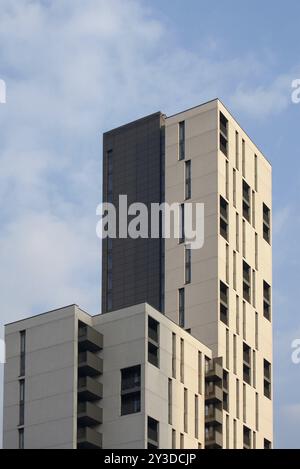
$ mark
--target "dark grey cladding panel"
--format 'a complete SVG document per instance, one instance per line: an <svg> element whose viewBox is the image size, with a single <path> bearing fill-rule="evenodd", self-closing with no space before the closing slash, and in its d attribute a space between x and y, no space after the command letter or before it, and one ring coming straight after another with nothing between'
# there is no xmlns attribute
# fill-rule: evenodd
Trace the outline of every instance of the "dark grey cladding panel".
<svg viewBox="0 0 300 469"><path fill-rule="evenodd" d="M107 153L112 149L113 161L113 202L118 209L119 194L126 194L128 198L128 203L141 202L149 207L151 203L161 202L163 191L161 185L163 160L161 154L161 138L164 119L162 113L156 113L103 134L103 200L107 201ZM146 302L159 310L161 309L161 291L163 287L161 275L161 255L162 245L161 240L141 239L134 240L128 239L114 239L112 243L112 310L120 309L139 303ZM102 279L102 311L107 313L107 285L108 269L107 242L103 240Z"/></svg>

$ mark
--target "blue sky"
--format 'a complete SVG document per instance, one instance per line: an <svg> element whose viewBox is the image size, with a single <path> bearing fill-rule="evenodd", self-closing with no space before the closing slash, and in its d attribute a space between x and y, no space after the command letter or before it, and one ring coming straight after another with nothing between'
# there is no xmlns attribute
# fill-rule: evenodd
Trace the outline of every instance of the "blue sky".
<svg viewBox="0 0 300 469"><path fill-rule="evenodd" d="M274 310L275 380L275 434L277 447L300 447L300 366L291 362L291 341L300 337L300 323L297 296L299 277L299 248L297 235L300 225L298 188L300 180L299 147L300 105L291 103L291 81L300 77L299 29L300 5L297 0L281 2L238 1L164 0L35 0L0 0L0 77L7 83L7 105L0 105L0 246L1 324L74 302L92 313L100 312L100 246L95 234L96 218L95 210L101 196L101 136L103 131L157 110L170 114L216 97L221 98L273 164L274 208Z"/></svg>

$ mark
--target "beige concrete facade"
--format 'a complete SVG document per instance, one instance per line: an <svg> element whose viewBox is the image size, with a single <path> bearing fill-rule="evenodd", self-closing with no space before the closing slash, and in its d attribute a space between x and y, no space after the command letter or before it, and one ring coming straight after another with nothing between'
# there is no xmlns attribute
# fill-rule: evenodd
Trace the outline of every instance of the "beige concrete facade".
<svg viewBox="0 0 300 469"><path fill-rule="evenodd" d="M36 449L45 448L77 448L77 420L79 413L77 406L78 374L78 327L81 322L103 335L103 349L96 354L103 362L102 373L92 379L103 385L103 392L96 405L103 410L102 424L93 425L93 431L102 436L102 447L115 449L136 448L148 448L148 416L159 422L158 443L159 448L181 447L197 449L205 446L204 424L205 396L205 358L211 358L210 350L176 324L146 304L142 304L105 315L91 317L74 305L6 326L7 362L5 369L4 448L16 449L19 445L19 429L24 430L24 447ZM140 411L121 416L121 370L135 366L141 366L140 401ZM24 426L19 424L20 399L19 395L20 367L20 331L26 331L25 406ZM148 320L149 316L159 324L158 356L158 367L148 362Z"/></svg>
<svg viewBox="0 0 300 469"><path fill-rule="evenodd" d="M272 365L272 315L270 306L270 320L264 317L263 292L264 281L272 288L272 261L271 244L263 238L263 203L270 209L270 226L272 204L271 165L218 99L166 119L166 203L200 202L205 204L205 243L203 249L191 251L191 282L185 285L185 246L172 239L166 241L165 264L165 314L174 321L179 321L178 290L185 288L185 328L191 329L191 333L212 350L214 357L223 357L224 368L229 374L229 403L228 412L223 411L223 447L243 448L244 425L251 431L251 448L262 448L273 439L272 422L272 400L264 396L264 359ZM228 290L228 320L226 325L220 319L220 280ZM243 381L243 343L250 347L251 363L251 378L250 385ZM227 204L228 216L228 232L227 241L220 233L220 195ZM251 297L249 302L243 299L243 261L251 268ZM227 150L225 155L220 146L220 112L227 121ZM243 216L243 180L249 186L250 202L250 217L248 222ZM191 200L185 200L185 161L191 161ZM179 122L185 122L185 159L179 160Z"/></svg>

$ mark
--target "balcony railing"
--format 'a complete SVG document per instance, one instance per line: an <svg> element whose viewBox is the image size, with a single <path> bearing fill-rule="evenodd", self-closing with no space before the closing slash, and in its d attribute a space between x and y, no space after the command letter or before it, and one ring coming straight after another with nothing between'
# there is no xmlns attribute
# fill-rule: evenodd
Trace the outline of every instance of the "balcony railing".
<svg viewBox="0 0 300 469"><path fill-rule="evenodd" d="M205 433L205 443L206 447L210 447L217 448L215 447L222 448L223 444L223 438L222 433L218 432L220 431L213 430Z"/></svg>
<svg viewBox="0 0 300 469"><path fill-rule="evenodd" d="M86 428L79 428L77 432L77 445L78 449L101 449L102 447L102 434L99 433L92 429L88 427L84 427Z"/></svg>
<svg viewBox="0 0 300 469"><path fill-rule="evenodd" d="M209 411L205 416L205 420L206 424L217 425L222 425L223 421L223 413L220 409L216 408L211 409L213 410L209 410Z"/></svg>
<svg viewBox="0 0 300 469"><path fill-rule="evenodd" d="M103 420L103 410L99 407L89 402L79 402L78 405L77 414L77 418L78 426L85 426L83 427L90 426L98 425L102 424Z"/></svg>
<svg viewBox="0 0 300 469"><path fill-rule="evenodd" d="M97 356L90 352L86 351L86 352L79 353L78 358L78 370L79 376L95 376L99 375L103 373L103 360Z"/></svg>
<svg viewBox="0 0 300 469"><path fill-rule="evenodd" d="M89 401L94 401L102 399L103 395L103 385L92 378L88 376L80 378L79 377L78 384L78 396L79 400L84 401L82 400Z"/></svg>
<svg viewBox="0 0 300 469"><path fill-rule="evenodd" d="M79 351L86 351L97 352L103 349L103 335L94 329L86 325L81 325L78 330L78 341Z"/></svg>

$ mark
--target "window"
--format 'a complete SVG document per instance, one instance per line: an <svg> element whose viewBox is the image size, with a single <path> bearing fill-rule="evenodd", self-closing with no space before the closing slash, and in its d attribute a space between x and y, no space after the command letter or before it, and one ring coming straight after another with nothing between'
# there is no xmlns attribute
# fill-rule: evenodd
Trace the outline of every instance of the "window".
<svg viewBox="0 0 300 469"><path fill-rule="evenodd" d="M148 320L148 362L157 367L159 367L159 323L151 317L149 315Z"/></svg>
<svg viewBox="0 0 300 469"><path fill-rule="evenodd" d="M266 282L264 280L263 285L263 305L264 317L270 321L271 319L271 289L270 285Z"/></svg>
<svg viewBox="0 0 300 469"><path fill-rule="evenodd" d="M255 191L258 191L258 158L256 154L254 157L254 167L255 183Z"/></svg>
<svg viewBox="0 0 300 469"><path fill-rule="evenodd" d="M199 437L199 398L196 394L195 396L195 438L198 439Z"/></svg>
<svg viewBox="0 0 300 469"><path fill-rule="evenodd" d="M252 272L252 304L255 309L256 306L256 273L254 269Z"/></svg>
<svg viewBox="0 0 300 469"><path fill-rule="evenodd" d="M22 426L24 425L25 421L25 379L24 381L23 379L19 381L19 425Z"/></svg>
<svg viewBox="0 0 300 469"><path fill-rule="evenodd" d="M126 368L121 370L121 415L126 415L141 412L141 366L139 365L134 367Z"/></svg>
<svg viewBox="0 0 300 469"><path fill-rule="evenodd" d="M256 431L259 431L259 396L257 392L256 395L256 417L255 421L256 421L255 423Z"/></svg>
<svg viewBox="0 0 300 469"><path fill-rule="evenodd" d="M251 269L249 265L244 261L243 262L243 297L246 301L250 303L251 301Z"/></svg>
<svg viewBox="0 0 300 469"><path fill-rule="evenodd" d="M184 341L182 338L180 341L180 379L181 383L184 383Z"/></svg>
<svg viewBox="0 0 300 469"><path fill-rule="evenodd" d="M185 206L186 205L182 204L180 206L180 214L179 225L180 223L179 232L179 243L181 244L185 242Z"/></svg>
<svg viewBox="0 0 300 469"><path fill-rule="evenodd" d="M245 259L246 255L246 224L245 220L242 220L242 233L243 237L242 242L242 254Z"/></svg>
<svg viewBox="0 0 300 469"><path fill-rule="evenodd" d="M229 199L229 163L226 159L226 169L225 173L226 181L226 197L228 201Z"/></svg>
<svg viewBox="0 0 300 469"><path fill-rule="evenodd" d="M236 251L239 252L240 248L239 234L240 230L239 221L239 216L237 212L236 215Z"/></svg>
<svg viewBox="0 0 300 469"><path fill-rule="evenodd" d="M189 247L185 247L185 283L187 284L191 283L191 253L192 255L191 250Z"/></svg>
<svg viewBox="0 0 300 469"><path fill-rule="evenodd" d="M176 378L176 334L174 333L172 333L172 377L175 378Z"/></svg>
<svg viewBox="0 0 300 469"><path fill-rule="evenodd" d="M224 370L223 373L223 409L228 412L229 412L229 398L228 394L229 390L228 376L228 372Z"/></svg>
<svg viewBox="0 0 300 469"><path fill-rule="evenodd" d="M240 296L236 295L236 332L239 336L240 332L240 304L239 297Z"/></svg>
<svg viewBox="0 0 300 469"><path fill-rule="evenodd" d="M269 399L271 399L271 364L266 360L264 360L264 396L268 398Z"/></svg>
<svg viewBox="0 0 300 469"><path fill-rule="evenodd" d="M179 160L184 160L185 158L185 122L183 121L179 123Z"/></svg>
<svg viewBox="0 0 300 469"><path fill-rule="evenodd" d="M190 160L185 163L185 199L190 199L191 197L191 162Z"/></svg>
<svg viewBox="0 0 300 469"><path fill-rule="evenodd" d="M245 423L247 419L247 391L246 386L247 385L243 384L243 422Z"/></svg>
<svg viewBox="0 0 300 469"><path fill-rule="evenodd" d="M236 130L236 160L235 165L237 170L239 170L239 134Z"/></svg>
<svg viewBox="0 0 300 469"><path fill-rule="evenodd" d="M221 321L225 324L228 325L228 288L221 280L220 283L220 317Z"/></svg>
<svg viewBox="0 0 300 469"><path fill-rule="evenodd" d="M271 239L270 220L270 210L264 203L263 205L263 237L269 244L271 243Z"/></svg>
<svg viewBox="0 0 300 469"><path fill-rule="evenodd" d="M220 196L220 233L227 241L228 239L228 204L224 198Z"/></svg>
<svg viewBox="0 0 300 469"><path fill-rule="evenodd" d="M245 141L246 140L242 139L242 173L243 177L245 177L246 169L246 160L245 162L246 156Z"/></svg>
<svg viewBox="0 0 300 469"><path fill-rule="evenodd" d="M229 346L230 348L229 337L229 329L226 329L226 368L229 369L230 369L230 351Z"/></svg>
<svg viewBox="0 0 300 469"><path fill-rule="evenodd" d="M256 217L255 208L256 204L255 199L255 193L256 192L252 191L252 225L254 229L256 226Z"/></svg>
<svg viewBox="0 0 300 469"><path fill-rule="evenodd" d="M171 426L172 424L172 400L173 396L172 391L173 391L172 386L172 380L170 379L168 379L168 422Z"/></svg>
<svg viewBox="0 0 300 469"><path fill-rule="evenodd" d="M220 149L225 155L226 157L228 154L228 121L224 115L220 111Z"/></svg>
<svg viewBox="0 0 300 469"><path fill-rule="evenodd" d="M111 150L110 149L107 153L107 202L112 203L113 203L113 151Z"/></svg>
<svg viewBox="0 0 300 469"><path fill-rule="evenodd" d="M233 287L236 291L237 289L237 271L236 273L237 265L237 258L236 253L237 252L233 251Z"/></svg>
<svg viewBox="0 0 300 469"><path fill-rule="evenodd" d="M265 439L264 440L264 449L267 450L272 449L272 444L269 440Z"/></svg>
<svg viewBox="0 0 300 469"><path fill-rule="evenodd" d="M185 387L184 389L184 432L187 433L188 433L188 391Z"/></svg>
<svg viewBox="0 0 300 469"><path fill-rule="evenodd" d="M243 429L243 437L244 449L250 449L251 447L251 431L248 427L244 426Z"/></svg>
<svg viewBox="0 0 300 469"><path fill-rule="evenodd" d="M202 352L199 351L198 354L198 393L201 394L202 394L202 377L203 373L202 360Z"/></svg>
<svg viewBox="0 0 300 469"><path fill-rule="evenodd" d="M22 450L24 449L24 429L20 429L18 430L19 442L19 449Z"/></svg>
<svg viewBox="0 0 300 469"><path fill-rule="evenodd" d="M252 369L253 367L253 387L256 388L256 353L253 349L252 363L253 363Z"/></svg>
<svg viewBox="0 0 300 469"><path fill-rule="evenodd" d="M259 321L258 314L256 311L255 316L255 347L258 351L259 345Z"/></svg>
<svg viewBox="0 0 300 469"><path fill-rule="evenodd" d="M255 234L255 267L257 271L258 269L258 236L256 232Z"/></svg>
<svg viewBox="0 0 300 469"><path fill-rule="evenodd" d="M154 419L150 417L148 417L148 449L158 449L159 447L159 422Z"/></svg>
<svg viewBox="0 0 300 469"><path fill-rule="evenodd" d="M243 216L250 224L251 210L251 206L250 193L251 193L249 185L244 181L243 182Z"/></svg>
<svg viewBox="0 0 300 469"><path fill-rule="evenodd" d="M234 441L234 449L237 449L237 422L234 418L233 425Z"/></svg>
<svg viewBox="0 0 300 469"><path fill-rule="evenodd" d="M235 335L233 335L233 363L234 373L237 374L237 336Z"/></svg>
<svg viewBox="0 0 300 469"><path fill-rule="evenodd" d="M243 343L243 376L244 382L245 382L250 385L251 385L251 350L249 346L245 343Z"/></svg>
<svg viewBox="0 0 300 469"><path fill-rule="evenodd" d="M246 308L247 310L246 306L246 302L244 300L243 302L243 339L246 340L247 325L247 321L246 312L247 314Z"/></svg>
<svg viewBox="0 0 300 469"><path fill-rule="evenodd" d="M20 376L25 376L25 367L26 349L26 331L21 331L20 334Z"/></svg>
<svg viewBox="0 0 300 469"><path fill-rule="evenodd" d="M236 416L238 420L240 417L240 388L239 379L236 379Z"/></svg>
<svg viewBox="0 0 300 469"><path fill-rule="evenodd" d="M180 288L182 289L179 289L178 297L179 309L179 326L183 328L184 328L185 324L185 292L184 288Z"/></svg>
<svg viewBox="0 0 300 469"><path fill-rule="evenodd" d="M230 276L229 271L229 246L226 242L226 283L229 284L229 274Z"/></svg>

